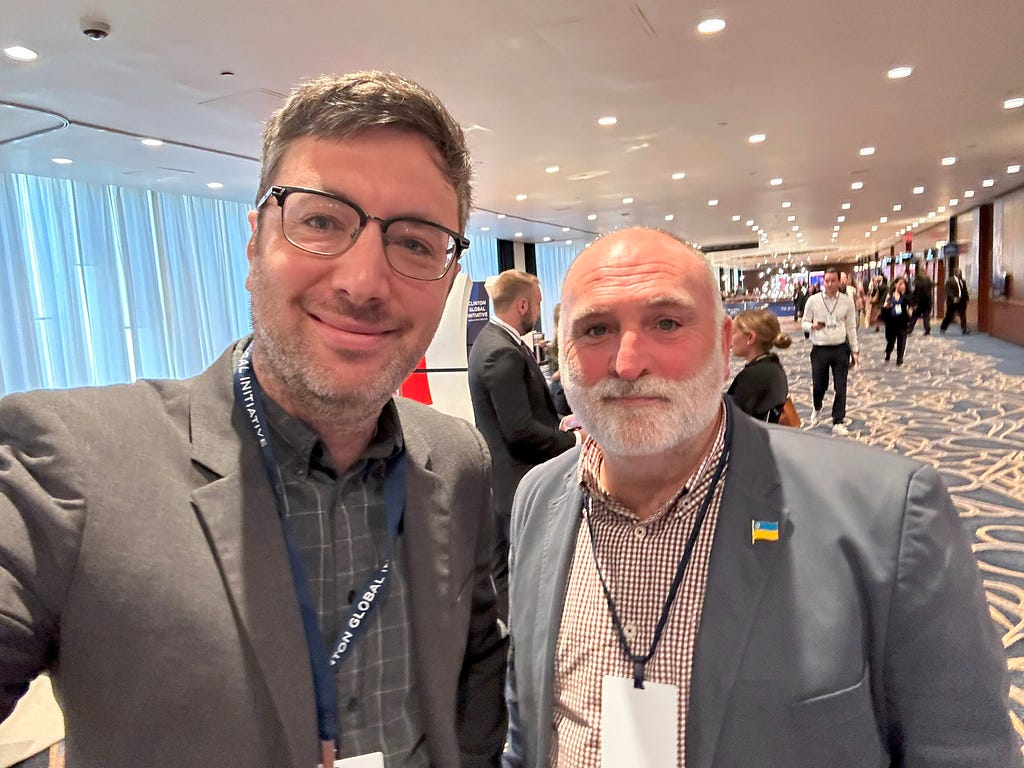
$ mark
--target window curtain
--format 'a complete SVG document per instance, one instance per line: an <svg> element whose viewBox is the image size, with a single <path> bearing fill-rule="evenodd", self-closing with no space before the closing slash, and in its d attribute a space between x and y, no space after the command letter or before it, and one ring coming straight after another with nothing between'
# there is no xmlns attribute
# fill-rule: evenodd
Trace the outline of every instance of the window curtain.
<svg viewBox="0 0 1024 768"><path fill-rule="evenodd" d="M560 303L562 284L568 268L585 246L582 242L577 245L567 245L563 243L538 243L535 247L537 271L542 295L542 306L541 329L549 340L554 336L553 312L555 305Z"/></svg>
<svg viewBox="0 0 1024 768"><path fill-rule="evenodd" d="M236 338L250 331L248 295L243 285L247 271L246 246L250 231L245 215L252 207L242 203L3 172L0 176L0 395L30 389L112 384L142 378L182 378L201 372Z"/></svg>
<svg viewBox="0 0 1024 768"><path fill-rule="evenodd" d="M498 250L497 239L479 234L467 235L471 246L462 256L460 261L461 269L474 282L484 282L487 278L498 274Z"/></svg>

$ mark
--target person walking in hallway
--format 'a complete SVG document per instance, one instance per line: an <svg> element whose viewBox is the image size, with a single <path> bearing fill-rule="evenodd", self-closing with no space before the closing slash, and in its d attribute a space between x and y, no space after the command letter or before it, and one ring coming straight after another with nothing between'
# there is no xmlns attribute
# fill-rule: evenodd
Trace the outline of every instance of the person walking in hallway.
<svg viewBox="0 0 1024 768"><path fill-rule="evenodd" d="M734 318L730 349L732 354L747 361L744 368L736 375L727 392L741 410L759 420L777 421L789 394L787 377L777 355L772 352L773 346L784 350L791 345L792 339L782 331L777 317L770 310L755 309L743 311Z"/></svg>
<svg viewBox="0 0 1024 768"><path fill-rule="evenodd" d="M895 346L897 357L896 366L903 366L908 331L909 317L909 304L906 279L902 276L894 279L891 289L884 302L881 315L885 328L886 345L885 350L885 363L890 362L892 352Z"/></svg>
<svg viewBox="0 0 1024 768"><path fill-rule="evenodd" d="M957 268L945 283L946 305L946 311L940 327L940 332L945 333L952 321L955 315L959 316L962 334L969 334L966 317L966 310L969 299L967 285L963 277L961 269Z"/></svg>
<svg viewBox="0 0 1024 768"><path fill-rule="evenodd" d="M499 275L489 289L494 314L471 347L468 364L469 387L476 425L486 440L493 462L493 506L497 534L494 568L500 615L506 617L508 572L507 567L508 529L513 497L519 482L529 469L575 446L579 440L576 433L560 430L560 419L550 391L540 367L521 337L533 329L541 313L541 293L537 276L518 270L507 270Z"/></svg>
<svg viewBox="0 0 1024 768"><path fill-rule="evenodd" d="M917 272L911 296L912 313L907 333L912 335L919 317L922 321L925 336L930 335L931 325L931 315L933 308L933 283L925 267L921 265Z"/></svg>
<svg viewBox="0 0 1024 768"><path fill-rule="evenodd" d="M853 301L846 293L839 290L839 278L836 268L827 268L823 279L825 290L809 298L804 312L803 329L810 334L813 399L813 409L807 426L812 429L820 422L823 399L831 377L835 394L831 411L833 435L849 435L845 422L848 376L851 365L856 365L859 359L859 346L856 323L856 309Z"/></svg>

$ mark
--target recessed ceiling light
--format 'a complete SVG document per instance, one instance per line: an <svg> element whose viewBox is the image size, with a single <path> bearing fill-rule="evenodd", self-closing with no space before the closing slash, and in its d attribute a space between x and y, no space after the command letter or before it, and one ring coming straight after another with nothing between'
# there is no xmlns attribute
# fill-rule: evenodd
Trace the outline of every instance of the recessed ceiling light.
<svg viewBox="0 0 1024 768"><path fill-rule="evenodd" d="M506 214L500 213L496 215L496 218L500 220L506 218Z"/></svg>
<svg viewBox="0 0 1024 768"><path fill-rule="evenodd" d="M480 228L481 233L482 232L486 232L490 231L490 227L488 226L484 226Z"/></svg>
<svg viewBox="0 0 1024 768"><path fill-rule="evenodd" d="M964 194L963 195L964 198L973 198L975 194L974 190L965 190Z"/></svg>
<svg viewBox="0 0 1024 768"><path fill-rule="evenodd" d="M902 205L898 203L893 205L892 210L894 212L898 212L902 210Z"/></svg>
<svg viewBox="0 0 1024 768"><path fill-rule="evenodd" d="M552 165L545 168L545 172L551 174L558 173L560 170L560 166L556 165Z"/></svg>
<svg viewBox="0 0 1024 768"><path fill-rule="evenodd" d="M518 201L524 201L529 198L527 194L520 193L520 194L515 195L515 200Z"/></svg>
<svg viewBox="0 0 1024 768"><path fill-rule="evenodd" d="M953 207L957 206L959 202L959 198L952 198L950 199L949 200L949 204L952 208Z"/></svg>
<svg viewBox="0 0 1024 768"><path fill-rule="evenodd" d="M995 182L995 180L991 178L987 178L982 181L982 186L985 187L990 187L994 186Z"/></svg>
<svg viewBox="0 0 1024 768"><path fill-rule="evenodd" d="M841 215L837 217L837 222L839 223L843 223L846 221L846 217Z"/></svg>
<svg viewBox="0 0 1024 768"><path fill-rule="evenodd" d="M56 158L51 158L51 162L60 165L68 165L73 163L73 159L58 157L54 157Z"/></svg>
<svg viewBox="0 0 1024 768"><path fill-rule="evenodd" d="M872 225L871 230L873 232L877 232L878 230L878 225Z"/></svg>
<svg viewBox="0 0 1024 768"><path fill-rule="evenodd" d="M754 225L754 221L752 220L748 220L745 222L745 226L750 226Z"/></svg>
<svg viewBox="0 0 1024 768"><path fill-rule="evenodd" d="M143 145L150 147L159 147L165 143L161 140L153 138L144 138L140 140Z"/></svg>
<svg viewBox="0 0 1024 768"><path fill-rule="evenodd" d="M730 218L733 222L737 222L741 219L740 215L734 215Z"/></svg>
<svg viewBox="0 0 1024 768"><path fill-rule="evenodd" d="M224 188L224 184L220 182L207 182L207 187L213 190Z"/></svg>
<svg viewBox="0 0 1024 768"><path fill-rule="evenodd" d="M565 243L567 245L571 245L573 244L573 240L569 239L571 240L566 240Z"/></svg>
<svg viewBox="0 0 1024 768"><path fill-rule="evenodd" d="M564 232L568 232L570 231L570 227L563 227L562 230Z"/></svg>
<svg viewBox="0 0 1024 768"><path fill-rule="evenodd" d="M867 146L860 148L859 153L860 156L869 156L874 154L876 150L874 146Z"/></svg>
<svg viewBox="0 0 1024 768"><path fill-rule="evenodd" d="M792 227L792 231L797 232L799 232L800 228L799 225L795 225Z"/></svg>
<svg viewBox="0 0 1024 768"><path fill-rule="evenodd" d="M917 195L919 194L923 194L925 190L925 186L915 186L912 190L913 194Z"/></svg>
<svg viewBox="0 0 1024 768"><path fill-rule="evenodd" d="M1019 173L1021 170L1021 164L1012 164L1007 166L1006 173L1011 174Z"/></svg>
<svg viewBox="0 0 1024 768"><path fill-rule="evenodd" d="M849 202L843 202L841 206L842 211L843 210L850 210L852 206L853 205Z"/></svg>
<svg viewBox="0 0 1024 768"><path fill-rule="evenodd" d="M931 219L936 217L936 212L934 211L932 211L928 213L928 218Z"/></svg>
<svg viewBox="0 0 1024 768"><path fill-rule="evenodd" d="M598 119L598 124L602 126L612 126L617 124L617 117L613 116L605 116Z"/></svg>
<svg viewBox="0 0 1024 768"><path fill-rule="evenodd" d="M888 222L888 217L886 216L882 216L879 220L880 223L884 224Z"/></svg>
<svg viewBox="0 0 1024 768"><path fill-rule="evenodd" d="M783 179L779 177L774 178L770 179L770 185L774 186L778 186L782 184L783 183Z"/></svg>
<svg viewBox="0 0 1024 768"><path fill-rule="evenodd" d="M685 172L676 172L671 175L672 180L681 180L685 178L686 174Z"/></svg>
<svg viewBox="0 0 1024 768"><path fill-rule="evenodd" d="M936 209L938 213L944 213L946 210L946 206L938 206L937 209Z"/></svg>
<svg viewBox="0 0 1024 768"><path fill-rule="evenodd" d="M631 204L635 201L633 197L625 197L621 200L623 204Z"/></svg>
<svg viewBox="0 0 1024 768"><path fill-rule="evenodd" d="M834 231L836 232L840 231L841 227L841 226L837 224L838 225L834 225Z"/></svg>
<svg viewBox="0 0 1024 768"><path fill-rule="evenodd" d="M717 33L721 31L726 27L726 23L724 20L712 18L713 19L706 19L698 24L697 28L700 33L704 35L708 35Z"/></svg>
<svg viewBox="0 0 1024 768"><path fill-rule="evenodd" d="M3 49L4 55L13 60L24 62L34 61L38 58L38 54L34 51L28 48L21 46L13 46Z"/></svg>
<svg viewBox="0 0 1024 768"><path fill-rule="evenodd" d="M944 166L951 166L955 164L957 159L955 156L947 156L942 158L941 163Z"/></svg>
<svg viewBox="0 0 1024 768"><path fill-rule="evenodd" d="M792 222L796 220L796 216L795 215L791 215L787 217L787 221Z"/></svg>
<svg viewBox="0 0 1024 768"><path fill-rule="evenodd" d="M865 238L870 238L871 234L870 232L865 232L864 234Z"/></svg>
<svg viewBox="0 0 1024 768"><path fill-rule="evenodd" d="M674 215L672 214L666 214L664 218L665 221L669 221L670 222L674 220Z"/></svg>
<svg viewBox="0 0 1024 768"><path fill-rule="evenodd" d="M552 237L546 236L544 237L543 238L543 242L550 242Z"/></svg>
<svg viewBox="0 0 1024 768"><path fill-rule="evenodd" d="M515 232L514 235L515 238L521 238L523 237L523 233L521 232Z"/></svg>
<svg viewBox="0 0 1024 768"><path fill-rule="evenodd" d="M587 218L589 221L593 221L597 219L597 214L593 213L589 214L588 214Z"/></svg>
<svg viewBox="0 0 1024 768"><path fill-rule="evenodd" d="M852 190L859 190L863 188L865 182L859 181L853 181L850 186Z"/></svg>
<svg viewBox="0 0 1024 768"><path fill-rule="evenodd" d="M887 77L890 79L900 79L905 78L911 75L914 69L910 66L902 65L891 68L887 73Z"/></svg>
<svg viewBox="0 0 1024 768"><path fill-rule="evenodd" d="M708 205L711 206L717 206L719 202L717 199L709 199L708 201Z"/></svg>
<svg viewBox="0 0 1024 768"><path fill-rule="evenodd" d="M1014 97L1004 101L1003 106L1004 109L1016 109L1024 106L1024 97Z"/></svg>
<svg viewBox="0 0 1024 768"><path fill-rule="evenodd" d="M766 140L766 134L760 133L756 133L748 136L748 142L753 144L762 143Z"/></svg>

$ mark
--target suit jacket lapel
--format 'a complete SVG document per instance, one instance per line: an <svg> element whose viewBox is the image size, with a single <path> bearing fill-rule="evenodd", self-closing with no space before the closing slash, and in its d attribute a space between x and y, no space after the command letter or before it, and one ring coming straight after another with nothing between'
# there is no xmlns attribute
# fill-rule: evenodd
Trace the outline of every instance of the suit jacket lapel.
<svg viewBox="0 0 1024 768"><path fill-rule="evenodd" d="M691 768L709 768L713 765L718 738L736 677L762 596L779 553L786 543L788 533L779 478L770 449L768 435L730 405L735 425L728 468L712 550L703 612L694 652L687 730L687 765ZM751 542L751 524L754 519L779 522L779 541Z"/></svg>
<svg viewBox="0 0 1024 768"><path fill-rule="evenodd" d="M232 350L228 350L209 370L195 379L190 402L190 423L193 445L193 462L220 477L192 492L192 502L221 571L224 585L238 621L238 632L247 640L280 717L282 729L295 765L306 765L316 753L316 711L305 639L275 502L251 428L234 402L232 387Z"/></svg>

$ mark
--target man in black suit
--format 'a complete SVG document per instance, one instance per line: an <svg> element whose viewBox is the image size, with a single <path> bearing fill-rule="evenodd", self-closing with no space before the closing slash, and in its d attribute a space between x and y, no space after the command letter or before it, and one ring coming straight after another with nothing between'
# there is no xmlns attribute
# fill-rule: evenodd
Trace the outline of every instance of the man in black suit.
<svg viewBox="0 0 1024 768"><path fill-rule="evenodd" d="M507 564L509 521L513 497L520 480L533 467L577 445L575 433L559 430L560 421L540 367L520 336L532 330L540 315L541 294L537 277L518 270L508 270L500 274L489 290L494 314L474 342L469 357L469 384L476 425L486 440L493 460L493 500L497 543L494 570L500 613L507 607Z"/></svg>
<svg viewBox="0 0 1024 768"><path fill-rule="evenodd" d="M946 303L946 311L940 327L941 332L945 333L955 315L959 316L962 331L965 335L970 333L967 326L966 311L969 298L966 284L961 271L958 267L945 283Z"/></svg>
<svg viewBox="0 0 1024 768"><path fill-rule="evenodd" d="M913 289L911 301L913 311L908 330L908 335L912 334L919 318L923 321L924 335L930 335L931 322L933 282L928 275L925 267L921 266L918 270Z"/></svg>

